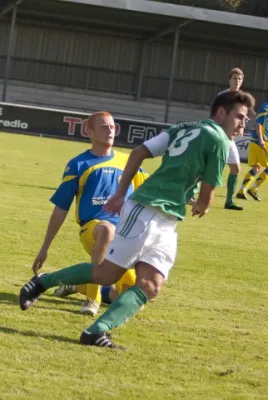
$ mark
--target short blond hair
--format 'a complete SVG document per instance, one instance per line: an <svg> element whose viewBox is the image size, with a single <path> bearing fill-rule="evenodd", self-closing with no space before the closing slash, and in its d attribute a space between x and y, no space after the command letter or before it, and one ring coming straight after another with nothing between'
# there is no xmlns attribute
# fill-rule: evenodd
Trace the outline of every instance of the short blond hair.
<svg viewBox="0 0 268 400"><path fill-rule="evenodd" d="M98 117L112 117L112 116L109 112L105 111L98 111L89 116L87 125L88 129L94 130L94 125Z"/></svg>

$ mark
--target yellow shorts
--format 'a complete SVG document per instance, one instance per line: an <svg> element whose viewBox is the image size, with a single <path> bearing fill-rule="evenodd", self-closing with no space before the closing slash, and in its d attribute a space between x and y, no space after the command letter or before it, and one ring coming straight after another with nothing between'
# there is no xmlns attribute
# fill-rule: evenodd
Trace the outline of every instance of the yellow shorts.
<svg viewBox="0 0 268 400"><path fill-rule="evenodd" d="M249 143L248 158L248 162L249 166L260 165L258 166L264 167L268 167L268 142L265 142L265 150L260 146L257 144L251 142Z"/></svg>
<svg viewBox="0 0 268 400"><path fill-rule="evenodd" d="M102 222L102 221L96 219L86 223L80 230L80 240L86 252L91 256L93 245L94 247L95 240L93 234L94 229L98 224Z"/></svg>
<svg viewBox="0 0 268 400"><path fill-rule="evenodd" d="M91 258L92 249L94 245L95 241L93 234L93 230L98 224L102 222L102 221L96 219L94 220L90 221L81 227L80 234L80 240L85 250L89 255ZM134 269L127 270L124 274L116 284L116 288L118 293L122 293L128 286L132 286L135 284L136 278L136 274ZM80 289L85 287L87 285L81 285ZM84 289L82 289L82 294L84 294Z"/></svg>

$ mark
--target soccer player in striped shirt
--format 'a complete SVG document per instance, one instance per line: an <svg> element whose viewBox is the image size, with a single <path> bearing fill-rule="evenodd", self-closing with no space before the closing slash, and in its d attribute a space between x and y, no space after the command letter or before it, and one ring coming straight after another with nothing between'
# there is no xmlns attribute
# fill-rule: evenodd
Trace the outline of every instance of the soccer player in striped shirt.
<svg viewBox="0 0 268 400"><path fill-rule="evenodd" d="M43 243L33 263L33 270L36 274L45 261L51 244L66 218L75 197L76 199L76 219L79 226L79 234L81 243L91 258L92 264L101 264L107 247L114 236L115 227L119 220L119 216L107 212L103 207L109 197L117 191L122 174L129 155L113 150L113 146L115 134L115 126L113 118L108 112L96 112L88 118L88 130L91 141L91 147L68 162L65 168L60 185L50 200L55 206L51 216ZM100 286L93 284L75 286L73 285L67 287L63 285L57 291L70 293L78 291L86 296L87 300L82 305L81 312L89 314L93 316L97 314L101 300ZM131 268L116 284L116 288L119 294L126 288L135 284L135 271ZM149 176L139 169L128 189L127 197Z"/></svg>

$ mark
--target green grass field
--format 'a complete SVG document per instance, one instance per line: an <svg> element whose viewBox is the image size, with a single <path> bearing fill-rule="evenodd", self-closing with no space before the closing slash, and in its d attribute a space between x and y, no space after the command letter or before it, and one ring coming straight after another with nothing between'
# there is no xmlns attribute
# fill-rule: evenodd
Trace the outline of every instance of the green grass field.
<svg viewBox="0 0 268 400"><path fill-rule="evenodd" d="M180 243L177 262L159 298L128 323L114 332L115 342L129 347L127 352L95 348L84 348L78 344L80 333L92 320L79 314L81 299L78 295L63 300L55 298L49 293L41 298L34 307L24 313L18 307L18 295L21 285L31 277L31 265L41 243L52 208L48 200L59 183L65 163L71 158L86 148L87 144L20 135L0 134L1 172L1 238L0 247L2 275L0 296L1 310L1 352L0 399L15 400L21 399L56 400L156 399L225 400L268 399L268 274L267 269L268 251L267 246L268 224L268 184L261 189L262 202L246 201L243 213L223 210L225 187L218 189L213 210L203 219L193 219L189 214L184 223L179 223ZM78 240L78 227L74 220L73 208L66 222L52 246L44 271L50 271L88 259ZM146 169L151 173L157 166L158 160L146 162ZM242 177L248 166L243 165Z"/></svg>

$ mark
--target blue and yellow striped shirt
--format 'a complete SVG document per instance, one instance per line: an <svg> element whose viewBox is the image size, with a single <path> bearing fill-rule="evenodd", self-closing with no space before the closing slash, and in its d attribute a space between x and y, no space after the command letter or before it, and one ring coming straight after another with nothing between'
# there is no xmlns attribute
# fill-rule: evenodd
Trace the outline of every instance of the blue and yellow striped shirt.
<svg viewBox="0 0 268 400"><path fill-rule="evenodd" d="M69 210L75 196L76 198L76 218L78 223L82 226L89 221L96 219L108 221L116 225L119 220L119 215L112 215L104 210L103 206L109 198L117 191L119 183L121 177L128 158L127 154L113 151L109 156L97 156L93 154L88 150L69 161L64 171L62 181L58 188L50 200L56 206L67 211ZM127 197L149 176L140 168L129 188L127 193Z"/></svg>
<svg viewBox="0 0 268 400"><path fill-rule="evenodd" d="M261 133L264 141L268 141L268 103L264 103L259 110L256 118L256 122L261 125ZM258 144L259 144L259 141L258 136L255 129L252 131L251 138L251 142Z"/></svg>

